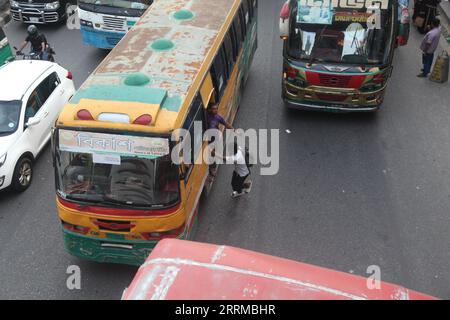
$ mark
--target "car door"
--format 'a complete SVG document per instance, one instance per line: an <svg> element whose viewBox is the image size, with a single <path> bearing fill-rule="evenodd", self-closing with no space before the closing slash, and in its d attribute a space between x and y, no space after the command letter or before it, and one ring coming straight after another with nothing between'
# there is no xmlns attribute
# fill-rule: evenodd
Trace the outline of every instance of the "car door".
<svg viewBox="0 0 450 320"><path fill-rule="evenodd" d="M24 112L23 125L24 131L21 137L21 143L26 143L26 149L32 152L35 157L39 151L39 148L42 143L42 137L45 130L45 125L40 119L42 112L42 104L36 87L25 97L24 103L25 105ZM33 125L27 125L32 122L36 122ZM36 119L40 121L32 121Z"/></svg>

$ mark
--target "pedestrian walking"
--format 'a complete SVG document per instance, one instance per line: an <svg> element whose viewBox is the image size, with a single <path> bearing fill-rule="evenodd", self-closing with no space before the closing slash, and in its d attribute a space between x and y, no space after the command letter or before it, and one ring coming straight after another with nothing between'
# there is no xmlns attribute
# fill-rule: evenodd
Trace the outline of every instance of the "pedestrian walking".
<svg viewBox="0 0 450 320"><path fill-rule="evenodd" d="M224 157L218 155L228 163L234 163L234 169L231 182L232 189L233 191L231 196L236 197L240 196L251 191L252 182L249 178L251 173L249 167L249 158L247 153L245 150L238 146L237 142L234 142L233 149L233 155Z"/></svg>
<svg viewBox="0 0 450 320"><path fill-rule="evenodd" d="M434 53L438 46L441 33L440 21L438 18L434 18L431 23L431 29L425 36L421 44L420 48L422 51L422 58L423 68L421 69L421 73L416 76L419 77L427 77L430 72L434 57Z"/></svg>

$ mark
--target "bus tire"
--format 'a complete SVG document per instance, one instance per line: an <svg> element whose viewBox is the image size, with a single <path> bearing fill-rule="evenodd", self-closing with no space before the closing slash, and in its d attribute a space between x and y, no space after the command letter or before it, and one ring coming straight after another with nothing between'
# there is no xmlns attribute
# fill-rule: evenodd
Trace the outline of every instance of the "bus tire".
<svg viewBox="0 0 450 320"><path fill-rule="evenodd" d="M24 156L20 158L15 167L14 171L11 186L12 184L12 189L16 191L21 192L25 191L31 184L33 177L33 163L32 159L28 156Z"/></svg>

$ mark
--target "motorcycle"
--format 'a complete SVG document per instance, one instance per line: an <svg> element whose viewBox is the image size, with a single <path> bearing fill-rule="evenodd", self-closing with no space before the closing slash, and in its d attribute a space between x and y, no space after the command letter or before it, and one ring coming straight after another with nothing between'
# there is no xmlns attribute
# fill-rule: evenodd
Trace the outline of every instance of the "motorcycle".
<svg viewBox="0 0 450 320"><path fill-rule="evenodd" d="M21 56L23 61L24 60L45 60L43 59L42 58L43 54L41 52L40 54L32 51L28 54L24 53L20 51L15 47L14 48L16 51L16 56ZM47 44L47 47L45 51L47 57L46 61L55 62L54 55L56 54L55 52L51 46Z"/></svg>

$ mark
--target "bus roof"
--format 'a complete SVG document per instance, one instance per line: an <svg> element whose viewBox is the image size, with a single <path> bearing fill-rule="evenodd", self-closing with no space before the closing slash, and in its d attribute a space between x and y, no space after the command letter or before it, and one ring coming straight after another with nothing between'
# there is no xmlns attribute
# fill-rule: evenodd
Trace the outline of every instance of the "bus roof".
<svg viewBox="0 0 450 320"><path fill-rule="evenodd" d="M163 133L169 133L185 119L185 113L205 75L229 25L242 0L160 0L154 2L135 25L108 55L81 87L60 115L58 125L65 126L106 128ZM150 125L138 125L97 121L82 121L77 116L77 112L83 109L89 110L95 120L100 113L124 113L128 115L131 123L142 114L149 114L152 120Z"/></svg>
<svg viewBox="0 0 450 320"><path fill-rule="evenodd" d="M366 278L264 254L236 248L174 239L161 240L146 261L140 268L131 284L124 292L123 299L130 299L205 300L253 300L334 299L381 299L385 300L398 299L434 299L433 297L410 290L397 285L381 282L380 289L374 288L369 290Z"/></svg>

